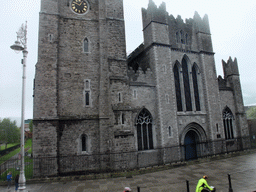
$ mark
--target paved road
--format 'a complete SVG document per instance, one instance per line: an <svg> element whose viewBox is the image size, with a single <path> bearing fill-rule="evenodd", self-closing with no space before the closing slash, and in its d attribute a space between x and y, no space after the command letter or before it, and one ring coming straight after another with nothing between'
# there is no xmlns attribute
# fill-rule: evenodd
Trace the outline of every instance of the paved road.
<svg viewBox="0 0 256 192"><path fill-rule="evenodd" d="M209 177L208 184L216 187L216 192L229 192L228 178L227 174L231 175L232 186L233 192L249 192L256 191L256 151L255 153L218 160L209 160L206 162L179 167L163 171L135 176L131 178L116 178L93 180L62 182L45 183L37 184L27 184L27 191L30 192L122 192L124 187L127 186L131 187L133 192L137 192L137 186L140 186L140 192L187 192L186 184L186 180L188 180L190 184L190 192L194 192L197 181L202 175L207 174ZM0 192L8 191L5 186L0 186ZM13 186L11 191L15 191Z"/></svg>

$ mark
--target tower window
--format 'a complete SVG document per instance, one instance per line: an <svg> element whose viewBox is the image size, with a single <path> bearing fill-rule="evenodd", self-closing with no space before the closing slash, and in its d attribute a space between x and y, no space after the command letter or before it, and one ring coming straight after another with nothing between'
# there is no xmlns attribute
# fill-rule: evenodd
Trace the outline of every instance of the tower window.
<svg viewBox="0 0 256 192"><path fill-rule="evenodd" d="M85 91L85 105L88 106L90 105L90 101L89 96L90 96L89 91Z"/></svg>
<svg viewBox="0 0 256 192"><path fill-rule="evenodd" d="M118 94L118 102L121 103L122 103L123 99L122 101L122 93L120 91Z"/></svg>
<svg viewBox="0 0 256 192"><path fill-rule="evenodd" d="M166 103L169 104L169 95L167 94L165 95L166 99Z"/></svg>
<svg viewBox="0 0 256 192"><path fill-rule="evenodd" d="M135 90L137 89L133 90L133 98L136 99L137 99L137 90Z"/></svg>
<svg viewBox="0 0 256 192"><path fill-rule="evenodd" d="M168 136L171 137L172 135L172 130L170 125L168 128Z"/></svg>
<svg viewBox="0 0 256 192"><path fill-rule="evenodd" d="M88 38L85 38L83 44L83 50L85 53L89 52L89 42Z"/></svg>
<svg viewBox="0 0 256 192"><path fill-rule="evenodd" d="M88 90L90 89L90 84L89 80L86 80L85 83L85 89Z"/></svg>
<svg viewBox="0 0 256 192"><path fill-rule="evenodd" d="M48 34L48 39L50 43L51 41L51 44L54 40L54 35L52 34Z"/></svg>
<svg viewBox="0 0 256 192"><path fill-rule="evenodd" d="M87 150L87 136L84 134L82 134L81 139L82 152L86 152Z"/></svg>
<svg viewBox="0 0 256 192"><path fill-rule="evenodd" d="M163 72L166 73L166 65L164 65L163 68Z"/></svg>
<svg viewBox="0 0 256 192"><path fill-rule="evenodd" d="M124 125L125 123L125 114L123 113L121 113L121 124Z"/></svg>
<svg viewBox="0 0 256 192"><path fill-rule="evenodd" d="M90 84L90 80L85 80L84 83L84 105L86 106L90 106L91 93Z"/></svg>

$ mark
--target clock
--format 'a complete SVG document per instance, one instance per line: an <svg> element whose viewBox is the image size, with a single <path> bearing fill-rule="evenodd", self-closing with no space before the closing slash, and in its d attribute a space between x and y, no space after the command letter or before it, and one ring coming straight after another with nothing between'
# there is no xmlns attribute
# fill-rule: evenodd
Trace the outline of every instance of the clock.
<svg viewBox="0 0 256 192"><path fill-rule="evenodd" d="M87 1L83 0L72 0L71 3L71 8L75 13L82 14L86 13L88 9L88 5Z"/></svg>

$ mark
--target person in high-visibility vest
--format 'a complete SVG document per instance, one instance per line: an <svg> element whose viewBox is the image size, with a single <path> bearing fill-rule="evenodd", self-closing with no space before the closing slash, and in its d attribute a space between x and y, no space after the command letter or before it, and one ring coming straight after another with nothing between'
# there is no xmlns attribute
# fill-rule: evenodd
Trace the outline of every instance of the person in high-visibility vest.
<svg viewBox="0 0 256 192"><path fill-rule="evenodd" d="M208 176L206 175L204 175L203 178L201 178L198 182L197 186L196 187L196 192L203 192L204 190L204 189L209 189L210 191L214 191L214 188L210 187L207 182ZM209 191L207 190L205 190L205 191Z"/></svg>

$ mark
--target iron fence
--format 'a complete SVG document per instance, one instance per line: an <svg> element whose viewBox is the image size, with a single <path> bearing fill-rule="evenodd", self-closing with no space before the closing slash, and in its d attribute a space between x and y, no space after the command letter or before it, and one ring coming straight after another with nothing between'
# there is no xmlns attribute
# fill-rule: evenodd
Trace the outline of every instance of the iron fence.
<svg viewBox="0 0 256 192"><path fill-rule="evenodd" d="M255 139L248 137L241 138L237 138L232 140L221 140L198 143L186 145L173 146L144 151L117 152L101 154L72 155L74 154L55 157L25 157L25 175L27 179L35 177L48 176L75 175L93 173L98 173L122 171L130 169L136 169L146 167L173 163L186 161L192 159L204 158L204 157L244 150L254 148L256 145ZM20 160L17 158L13 158L9 160L0 159L0 180L6 180L6 175L8 171L12 171L14 176L19 172L20 166ZM188 152L192 150L191 147L195 152L192 157Z"/></svg>

